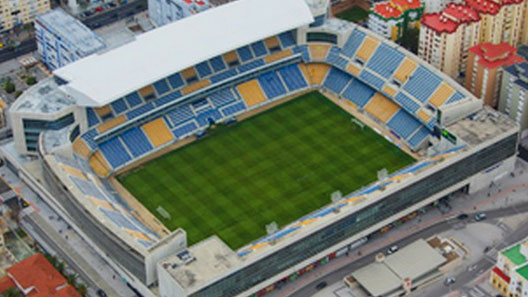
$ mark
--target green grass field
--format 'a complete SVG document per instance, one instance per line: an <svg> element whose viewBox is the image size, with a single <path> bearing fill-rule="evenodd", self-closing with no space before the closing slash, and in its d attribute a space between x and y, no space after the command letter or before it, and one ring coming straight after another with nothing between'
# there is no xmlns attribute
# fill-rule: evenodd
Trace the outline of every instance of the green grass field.
<svg viewBox="0 0 528 297"><path fill-rule="evenodd" d="M368 18L369 12L358 6L353 6L353 7L347 10L337 14L336 17L342 19L352 22L360 22Z"/></svg>
<svg viewBox="0 0 528 297"><path fill-rule="evenodd" d="M312 92L246 120L227 127L221 126L211 131L208 136L150 162L137 171L118 177L124 186L171 230L180 227L186 230L190 245L215 234L224 240L231 248L236 249L266 234L265 225L273 221L283 226L331 202L330 194L338 189L345 194L356 190L377 179L377 171L385 167L391 172L414 162L411 157L367 127L363 130L351 122L351 116L318 92ZM163 218L156 210L160 205L173 217L170 221Z"/></svg>

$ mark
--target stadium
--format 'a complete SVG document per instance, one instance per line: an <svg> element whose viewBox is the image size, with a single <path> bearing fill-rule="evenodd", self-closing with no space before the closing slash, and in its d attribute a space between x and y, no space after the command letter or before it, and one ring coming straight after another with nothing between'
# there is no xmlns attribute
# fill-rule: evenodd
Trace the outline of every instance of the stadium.
<svg viewBox="0 0 528 297"><path fill-rule="evenodd" d="M181 297L186 296L261 296L346 253L368 235L456 191L475 192L513 169L518 139L518 127L506 117L482 106L482 102L452 80L395 44L359 26L329 16L329 0L238 0L140 35L135 41L103 53L93 55L54 71L53 77L27 90L10 109L9 116L15 143L3 148L6 163L102 255L119 272L122 279L143 296Z"/></svg>

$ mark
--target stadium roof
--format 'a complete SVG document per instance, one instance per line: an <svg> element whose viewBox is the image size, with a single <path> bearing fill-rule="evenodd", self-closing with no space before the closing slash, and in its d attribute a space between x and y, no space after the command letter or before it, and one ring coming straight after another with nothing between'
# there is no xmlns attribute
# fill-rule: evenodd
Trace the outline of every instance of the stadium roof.
<svg viewBox="0 0 528 297"><path fill-rule="evenodd" d="M139 36L135 41L105 53L92 55L58 69L53 73L68 82L63 88L77 99L79 106L102 106L151 83L206 60L251 43L313 22L313 16L305 0L239 0L203 12L156 29Z"/></svg>

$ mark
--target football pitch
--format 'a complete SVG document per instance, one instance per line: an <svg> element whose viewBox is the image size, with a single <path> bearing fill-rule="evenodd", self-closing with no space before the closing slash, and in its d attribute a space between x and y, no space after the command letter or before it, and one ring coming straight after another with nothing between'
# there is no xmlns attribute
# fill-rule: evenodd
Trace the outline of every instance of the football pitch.
<svg viewBox="0 0 528 297"><path fill-rule="evenodd" d="M210 130L207 136L148 163L136 171L121 175L117 178L129 191L171 230L181 227L187 232L189 246L215 234L232 248L237 249L266 234L265 225L275 221L279 226L283 226L331 202L330 193L339 190L345 195L377 179L377 171L384 168L391 172L413 163L414 159L368 127L362 129L351 121L350 115L318 92L312 92L238 123ZM170 220L164 218L156 209L160 206L172 216Z"/></svg>

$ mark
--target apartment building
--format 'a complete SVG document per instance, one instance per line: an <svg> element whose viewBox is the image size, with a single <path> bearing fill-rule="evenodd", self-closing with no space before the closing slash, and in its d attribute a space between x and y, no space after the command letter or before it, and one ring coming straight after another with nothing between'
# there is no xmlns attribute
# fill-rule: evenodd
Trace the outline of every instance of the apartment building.
<svg viewBox="0 0 528 297"><path fill-rule="evenodd" d="M6 31L22 25L30 23L34 21L37 15L41 14L51 9L50 0L0 0L0 32Z"/></svg>
<svg viewBox="0 0 528 297"><path fill-rule="evenodd" d="M528 104L525 103L528 101L528 62L524 62L509 66L504 68L499 99L499 110L506 114L520 125L522 131L528 130Z"/></svg>
<svg viewBox="0 0 528 297"><path fill-rule="evenodd" d="M495 108L497 107L503 68L524 61L523 58L516 54L516 48L504 42L498 44L488 43L479 44L470 48L469 51L465 81L465 87L477 97L483 100L483 103Z"/></svg>
<svg viewBox="0 0 528 297"><path fill-rule="evenodd" d="M209 0L148 0L148 10L150 18L157 26L162 26L172 22L189 16L206 10L212 7Z"/></svg>
<svg viewBox="0 0 528 297"><path fill-rule="evenodd" d="M422 18L422 24L420 32L418 55L424 60L450 76L456 78L465 73L469 47L477 45L479 36L480 24L480 18L478 12L466 5L452 3L439 13L425 14Z"/></svg>
<svg viewBox="0 0 528 297"><path fill-rule="evenodd" d="M528 243L525 239L523 242L517 243L502 250L498 254L496 265L492 270L490 276L490 281L492 285L504 294L504 296L512 297L527 296L528 294Z"/></svg>
<svg viewBox="0 0 528 297"><path fill-rule="evenodd" d="M462 4L464 0L421 0L424 5L424 13L438 13L440 12L447 7L449 3Z"/></svg>
<svg viewBox="0 0 528 297"><path fill-rule="evenodd" d="M522 26L524 21L527 0L466 0L466 4L470 6L480 14L481 18L481 23L479 37L479 43L490 42L497 43L506 42L511 45L516 46L522 42L522 37L524 30Z"/></svg>
<svg viewBox="0 0 528 297"><path fill-rule="evenodd" d="M390 39L394 41L399 39L407 28L412 27L418 27L419 29L420 20L423 14L424 7L420 0L393 0L385 2L381 2L374 4L370 10L368 24L369 29L388 39Z"/></svg>
<svg viewBox="0 0 528 297"><path fill-rule="evenodd" d="M61 9L55 9L38 16L35 22L35 37L37 42L38 52L42 60L47 67L52 70L59 68L79 59L100 51L106 47L103 39L96 34L82 23L65 12Z"/></svg>

